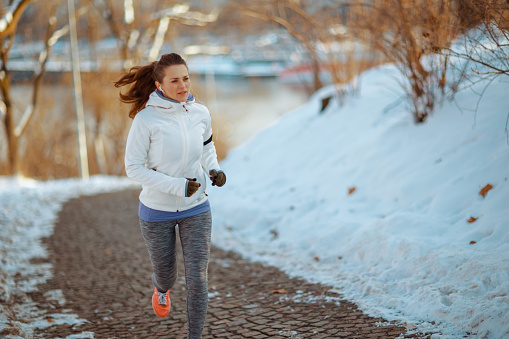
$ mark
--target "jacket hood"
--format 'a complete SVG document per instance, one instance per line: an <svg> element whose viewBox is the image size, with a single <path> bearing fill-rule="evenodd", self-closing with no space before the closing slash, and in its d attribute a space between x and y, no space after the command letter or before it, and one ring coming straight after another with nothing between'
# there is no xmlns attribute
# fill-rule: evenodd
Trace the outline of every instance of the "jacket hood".
<svg viewBox="0 0 509 339"><path fill-rule="evenodd" d="M149 99L147 102L146 106L153 106L158 107L165 108L167 109L172 107L176 104L182 104L181 102L174 100L166 98L157 88L155 91L150 94ZM191 93L189 93L187 100L185 103L191 103L195 101L195 99Z"/></svg>

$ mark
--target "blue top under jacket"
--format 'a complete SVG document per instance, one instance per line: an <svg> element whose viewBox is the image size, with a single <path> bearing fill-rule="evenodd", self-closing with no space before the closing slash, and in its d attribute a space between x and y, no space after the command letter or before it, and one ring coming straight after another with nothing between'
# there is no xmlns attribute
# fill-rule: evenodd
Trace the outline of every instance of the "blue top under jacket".
<svg viewBox="0 0 509 339"><path fill-rule="evenodd" d="M147 222L161 222L177 220L187 218L206 212L210 210L210 205L208 199L206 201L199 205L187 210L175 212L162 211L149 208L140 202L139 205L139 218Z"/></svg>

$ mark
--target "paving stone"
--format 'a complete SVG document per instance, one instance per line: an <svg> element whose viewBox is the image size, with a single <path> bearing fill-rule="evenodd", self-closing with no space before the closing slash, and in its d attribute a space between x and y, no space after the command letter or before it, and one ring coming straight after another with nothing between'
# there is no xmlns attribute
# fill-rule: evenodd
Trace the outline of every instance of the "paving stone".
<svg viewBox="0 0 509 339"><path fill-rule="evenodd" d="M48 259L40 259L42 263L51 263L54 276L29 295L41 307L52 313L62 313L66 308L88 322L78 326L56 325L36 331L35 337L48 338L65 337L88 331L95 333L95 338L187 338L185 277L181 252L179 252L179 279L170 293L172 308L169 316L162 320L153 315L151 304L153 289L151 283L151 265L139 227L137 213L139 191L130 190L74 199L65 204L58 217L53 235L43 241L49 252ZM276 268L248 262L237 254L212 247L209 269L209 291L214 293L209 302L209 310L202 339L225 338L239 339L248 338L314 338L318 339L335 338L429 338L424 334L408 334L405 328L392 325L379 327L375 323L388 323L383 319L370 317L364 314L353 304L346 300L339 300L339 304L325 301L325 297L340 297L327 286L307 283L302 280L291 278ZM44 293L51 290L62 290L66 301L64 306L45 299ZM291 299L302 294L312 297L324 296L324 300L317 300L312 303L299 302ZM278 288L289 291L283 295L270 293Z"/></svg>

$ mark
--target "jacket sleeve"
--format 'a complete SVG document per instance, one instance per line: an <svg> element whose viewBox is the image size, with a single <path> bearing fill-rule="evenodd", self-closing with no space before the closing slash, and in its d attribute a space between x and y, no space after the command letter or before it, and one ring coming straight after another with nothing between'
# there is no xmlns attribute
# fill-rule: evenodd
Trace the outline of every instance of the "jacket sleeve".
<svg viewBox="0 0 509 339"><path fill-rule="evenodd" d="M207 127L203 136L203 143L204 141L203 152L201 162L202 166L205 170L207 174L213 169L219 172L220 168L217 160L217 156L215 147L214 143L212 139L213 138L213 134L211 126L211 118L209 114L207 121Z"/></svg>
<svg viewBox="0 0 509 339"><path fill-rule="evenodd" d="M186 191L187 179L183 178L174 178L163 173L152 170L146 167L150 143L151 131L148 125L144 122L142 118L137 115L134 119L127 138L125 157L125 167L127 176L132 179L147 187L155 189L165 193L176 195L182 197L186 197Z"/></svg>

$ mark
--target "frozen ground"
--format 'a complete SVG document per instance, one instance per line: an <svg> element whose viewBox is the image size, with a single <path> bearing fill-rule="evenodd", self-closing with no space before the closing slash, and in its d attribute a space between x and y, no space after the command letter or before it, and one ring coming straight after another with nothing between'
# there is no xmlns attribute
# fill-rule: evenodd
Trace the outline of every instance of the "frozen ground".
<svg viewBox="0 0 509 339"><path fill-rule="evenodd" d="M333 286L348 299L354 301L366 313L402 323L410 329L435 332L437 338L459 338L469 335L476 338L503 338L509 336L509 172L509 147L506 127L509 110L507 105L508 81L497 80L488 87L475 112L485 82L457 94L456 102L446 102L425 124L415 125L402 104L385 113L383 109L398 99L397 87L387 74L395 72L390 66L367 72L361 77L359 95L349 98L341 108L334 99L325 112L319 114L321 99L334 94L333 88L323 88L305 105L283 117L280 121L259 133L248 143L232 151L222 165L228 177L225 187L209 189L214 219L213 242L219 247L236 251L250 259L279 267L290 275ZM18 335L29 335L34 328L50 325L47 320L77 324L83 321L70 313L50 315L41 313L25 294L51 275L51 267L43 264L29 264L30 259L47 255L39 239L51 234L56 216L63 203L72 197L133 187L131 180L115 177L93 177L89 183L75 179L46 182L0 178L0 332L7 327L16 329ZM46 296L50 300L65 303L60 290ZM478 193L488 184L494 187L483 197ZM88 331L81 337L94 337ZM14 277L23 282L15 284Z"/></svg>

